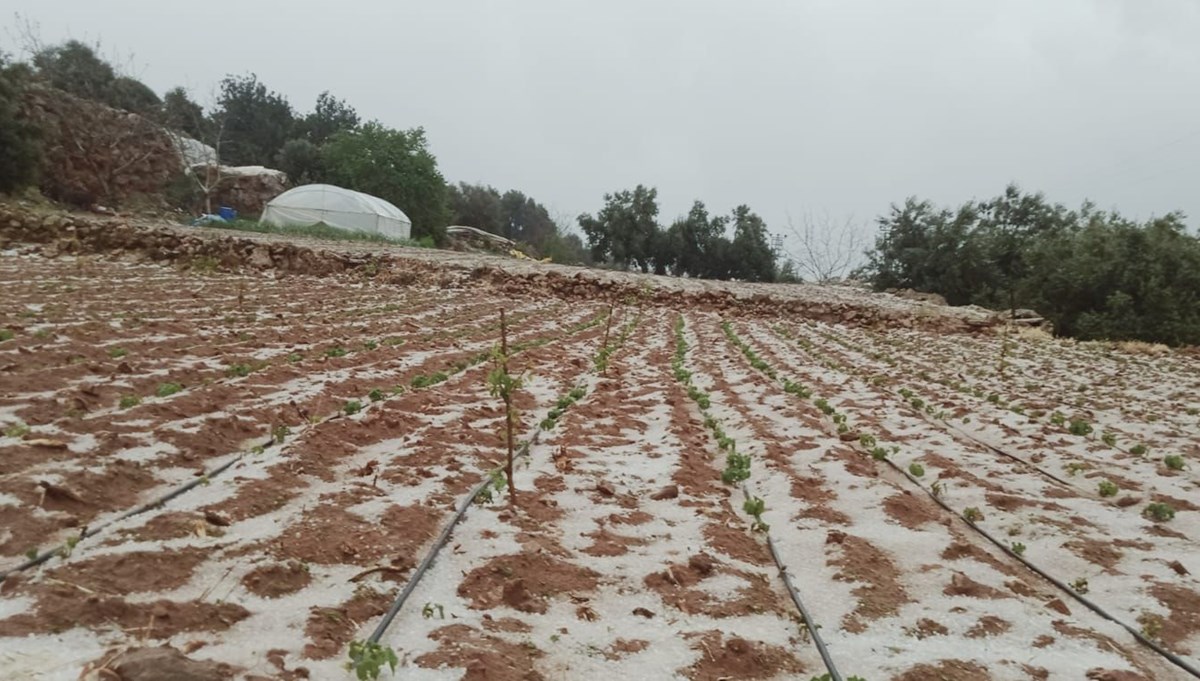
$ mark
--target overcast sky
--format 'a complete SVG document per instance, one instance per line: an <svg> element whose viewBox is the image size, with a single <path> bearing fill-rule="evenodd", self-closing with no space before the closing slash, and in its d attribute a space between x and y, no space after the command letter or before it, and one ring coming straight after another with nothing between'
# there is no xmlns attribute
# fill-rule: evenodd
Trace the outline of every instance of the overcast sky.
<svg viewBox="0 0 1200 681"><path fill-rule="evenodd" d="M424 126L447 179L521 189L559 213L595 212L605 193L645 183L659 188L662 222L669 222L698 197L719 213L746 202L777 232L805 211L869 220L911 194L948 204L994 196L1011 180L1074 207L1085 198L1140 218L1182 209L1193 227L1200 222L1200 0L811 0L399 1L266 1L0 0L0 20L11 29L17 12L38 25L45 44L72 37L100 41L107 56L120 55L131 72L159 92L183 84L205 103L223 74L253 72L304 112L326 88L352 104L362 116L396 127ZM4 33L4 47L14 52L13 34Z"/></svg>

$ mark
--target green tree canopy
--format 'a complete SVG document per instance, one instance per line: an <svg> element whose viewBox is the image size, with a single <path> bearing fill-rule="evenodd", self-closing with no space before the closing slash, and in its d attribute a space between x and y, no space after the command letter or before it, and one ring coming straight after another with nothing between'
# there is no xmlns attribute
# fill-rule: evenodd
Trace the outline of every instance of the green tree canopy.
<svg viewBox="0 0 1200 681"><path fill-rule="evenodd" d="M10 64L6 55L0 52L0 151L0 192L8 193L35 183L41 158L41 151L38 139L38 130L34 124L20 117L19 106L22 91L30 76L28 69L21 65Z"/></svg>
<svg viewBox="0 0 1200 681"><path fill-rule="evenodd" d="M776 274L775 256L769 244L765 222L746 205L735 207L730 220L734 228L734 234L731 245L733 277L747 281L770 282L775 280Z"/></svg>
<svg viewBox="0 0 1200 681"><path fill-rule="evenodd" d="M216 111L212 112L214 121L223 121L221 153L223 163L230 165L271 165L287 140L291 138L295 120L292 107L283 95L268 90L254 74L243 76L226 76L221 82Z"/></svg>
<svg viewBox="0 0 1200 681"><path fill-rule="evenodd" d="M429 235L441 241L449 216L446 183L437 166L436 159L429 150L424 131L421 127L405 131L390 129L376 122L370 122L352 131L343 131L334 135L322 149L322 162L327 179L330 183L378 196L396 205L412 219L414 239Z"/></svg>
<svg viewBox="0 0 1200 681"><path fill-rule="evenodd" d="M343 100L334 97L326 90L318 96L314 110L296 122L296 136L301 137L319 147L335 134L344 131L352 131L360 125L360 119L355 109Z"/></svg>
<svg viewBox="0 0 1200 681"><path fill-rule="evenodd" d="M1186 231L1181 214L1171 214L1139 224L1116 214L1099 212L1089 203L1076 212L1046 201L1042 195L1025 193L1010 185L997 199L977 203L970 202L953 211L911 198L878 220L880 231L866 271L876 289L908 288L941 294L952 304L976 304L995 309L1033 308L1052 322L1059 334L1088 339L1136 339L1173 344L1200 344L1200 239Z"/></svg>
<svg viewBox="0 0 1200 681"><path fill-rule="evenodd" d="M119 75L112 65L97 55L95 48L77 40L70 40L61 44L42 49L34 55L32 61L38 78L50 86L80 97L100 102L112 107L148 116L157 116L161 109L161 100L150 88L135 78Z"/></svg>
<svg viewBox="0 0 1200 681"><path fill-rule="evenodd" d="M598 261L608 262L622 269L638 266L643 272L649 272L653 264L651 251L659 228L656 221L658 210L656 189L638 185L633 191L627 190L604 195L605 206L594 217L589 214L583 214L577 219L587 238L592 257Z"/></svg>
<svg viewBox="0 0 1200 681"><path fill-rule="evenodd" d="M198 140L204 141L207 136L207 127L203 108L191 99L184 87L177 87L165 92L162 103L162 118L164 125Z"/></svg>

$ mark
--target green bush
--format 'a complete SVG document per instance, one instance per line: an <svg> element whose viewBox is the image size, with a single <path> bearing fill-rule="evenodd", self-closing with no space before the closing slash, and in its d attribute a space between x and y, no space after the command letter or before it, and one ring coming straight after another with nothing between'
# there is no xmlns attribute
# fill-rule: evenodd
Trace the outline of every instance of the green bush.
<svg viewBox="0 0 1200 681"><path fill-rule="evenodd" d="M0 52L0 147L3 151L0 155L0 193L11 193L35 183L41 161L40 130L35 124L22 118L19 109L20 102L29 77L29 70L22 65L10 65L6 55Z"/></svg>
<svg viewBox="0 0 1200 681"><path fill-rule="evenodd" d="M1057 334L1084 339L1135 339L1172 345L1200 344L1200 309L1195 292L1200 290L1200 239L1188 232L1182 215L1174 212L1139 223L1087 204L1073 211L1011 185L997 198L946 209L912 198L878 219L879 233L864 272L877 290L905 288L941 294L953 305L976 304L995 309L1033 308L1052 322Z"/></svg>

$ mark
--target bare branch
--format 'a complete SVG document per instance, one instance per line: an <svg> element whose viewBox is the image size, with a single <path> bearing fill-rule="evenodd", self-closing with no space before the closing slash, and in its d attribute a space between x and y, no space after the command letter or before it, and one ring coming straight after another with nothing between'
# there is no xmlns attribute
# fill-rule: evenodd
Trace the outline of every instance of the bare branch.
<svg viewBox="0 0 1200 681"><path fill-rule="evenodd" d="M804 279L820 283L826 283L845 278L854 267L866 242L864 227L850 215L838 224L827 212L817 217L811 212L805 212L798 226L789 214L787 220L789 229L799 242L798 252L788 251Z"/></svg>

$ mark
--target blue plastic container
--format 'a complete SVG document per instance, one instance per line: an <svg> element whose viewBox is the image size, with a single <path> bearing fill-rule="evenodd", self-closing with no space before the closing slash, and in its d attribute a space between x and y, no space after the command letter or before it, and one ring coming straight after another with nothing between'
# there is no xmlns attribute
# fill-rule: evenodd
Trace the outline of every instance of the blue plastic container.
<svg viewBox="0 0 1200 681"><path fill-rule="evenodd" d="M230 207L226 206L220 206L217 214L223 219L227 221L234 221L237 217L237 211Z"/></svg>

